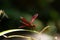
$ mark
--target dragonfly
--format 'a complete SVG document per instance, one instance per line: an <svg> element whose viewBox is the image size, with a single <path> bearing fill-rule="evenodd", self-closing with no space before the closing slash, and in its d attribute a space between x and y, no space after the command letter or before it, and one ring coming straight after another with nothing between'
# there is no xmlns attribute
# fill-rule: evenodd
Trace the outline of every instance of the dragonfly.
<svg viewBox="0 0 60 40"><path fill-rule="evenodd" d="M22 28L27 27L32 28L37 26L34 24L33 23L38 16L38 13L36 13L36 14L32 16L31 21L29 23L24 17L20 17L20 19L23 21L20 23L24 24L18 28Z"/></svg>

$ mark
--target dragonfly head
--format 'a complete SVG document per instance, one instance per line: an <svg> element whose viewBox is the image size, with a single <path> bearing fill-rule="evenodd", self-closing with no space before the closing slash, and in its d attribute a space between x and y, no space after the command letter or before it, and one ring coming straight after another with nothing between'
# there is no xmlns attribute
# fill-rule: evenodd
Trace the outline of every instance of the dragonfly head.
<svg viewBox="0 0 60 40"><path fill-rule="evenodd" d="M35 27L35 25L33 24L30 25L33 27Z"/></svg>

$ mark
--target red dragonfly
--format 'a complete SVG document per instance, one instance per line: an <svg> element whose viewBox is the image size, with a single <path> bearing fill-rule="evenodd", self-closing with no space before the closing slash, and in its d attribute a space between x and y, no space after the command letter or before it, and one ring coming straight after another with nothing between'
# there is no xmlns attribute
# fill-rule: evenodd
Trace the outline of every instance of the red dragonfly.
<svg viewBox="0 0 60 40"><path fill-rule="evenodd" d="M25 24L21 26L18 28L23 28L27 26L27 27L31 28L36 26L33 24L34 20L38 17L38 13L37 13L33 16L32 17L30 22L28 22L24 17L20 17L22 21L22 24Z"/></svg>

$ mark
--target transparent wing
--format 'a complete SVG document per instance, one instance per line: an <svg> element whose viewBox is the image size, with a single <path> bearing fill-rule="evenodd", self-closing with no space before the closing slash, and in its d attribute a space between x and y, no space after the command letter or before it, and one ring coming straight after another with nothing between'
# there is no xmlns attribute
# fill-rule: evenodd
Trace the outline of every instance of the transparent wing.
<svg viewBox="0 0 60 40"><path fill-rule="evenodd" d="M38 16L38 13L33 16L32 17L31 22L30 20L31 25Z"/></svg>
<svg viewBox="0 0 60 40"><path fill-rule="evenodd" d="M24 28L26 26L21 26L18 28Z"/></svg>
<svg viewBox="0 0 60 40"><path fill-rule="evenodd" d="M28 27L30 27L30 24L29 24L22 22L21 23Z"/></svg>
<svg viewBox="0 0 60 40"><path fill-rule="evenodd" d="M21 20L25 23L30 24L24 17L20 17Z"/></svg>

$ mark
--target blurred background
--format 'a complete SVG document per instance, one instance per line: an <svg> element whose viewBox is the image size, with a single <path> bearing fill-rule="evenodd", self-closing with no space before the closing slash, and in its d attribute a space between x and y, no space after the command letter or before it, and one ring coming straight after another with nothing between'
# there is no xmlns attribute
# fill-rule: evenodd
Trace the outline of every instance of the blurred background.
<svg viewBox="0 0 60 40"><path fill-rule="evenodd" d="M36 24L37 26L36 30L38 31L42 30L45 26L49 25L51 27L47 30L45 31L50 34L60 33L60 0L0 0L0 10L5 10L3 11L7 14L8 18L5 17L5 16L1 19L1 17L2 17L0 14L0 18L1 22L0 20L0 32L4 31L5 30L17 28L23 24L20 22L20 16L22 16L26 18L26 20L30 21L31 17L35 14L38 13L39 14L38 18L34 21L35 26ZM38 24L39 25L37 25L37 24Z"/></svg>

